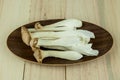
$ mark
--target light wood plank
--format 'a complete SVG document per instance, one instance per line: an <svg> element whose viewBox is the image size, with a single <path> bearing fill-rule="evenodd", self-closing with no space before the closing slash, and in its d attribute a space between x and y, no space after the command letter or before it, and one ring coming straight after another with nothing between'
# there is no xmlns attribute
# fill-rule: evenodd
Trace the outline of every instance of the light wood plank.
<svg viewBox="0 0 120 80"><path fill-rule="evenodd" d="M28 16L29 12L28 14L29 4L29 0L10 0L12 1L5 0L1 0L0 3L1 4L0 7L0 80L22 80L23 78L23 74L24 62L20 59L14 55L9 51L11 50L8 50L6 43L7 38L10 33L11 32L18 27L23 24L27 22L28 22Z"/></svg>
<svg viewBox="0 0 120 80"><path fill-rule="evenodd" d="M106 60L106 57L104 56L100 58L95 60L96 61L87 62L89 63L84 63L80 65L77 66L67 67L66 75L67 80L74 80L72 79L79 80L108 80L109 78L112 74L111 75L108 73L111 73L111 69L106 69L108 68L107 66L111 67L111 63L110 65ZM102 14L99 14L99 9L101 9L101 5L99 6L98 7L98 2L95 0L89 0L91 1L85 0L76 0L72 1L68 0L70 2L68 3L67 4L69 9L67 9L67 13L70 15L65 15L68 17L73 17L87 21L92 22L96 24L100 25L104 27L105 25L102 24L100 20L102 20L101 16L102 17L101 15L100 17L98 16ZM71 15L68 13L70 13L69 11L73 12L72 13ZM106 55L107 56L110 54ZM102 6L104 6L103 4ZM72 4L73 3L75 4Z"/></svg>
<svg viewBox="0 0 120 80"><path fill-rule="evenodd" d="M29 15L30 21L31 22L39 20L51 19L64 18L64 11L63 6L65 5L64 0L43 0L45 1L41 0L32 0L31 4L30 17ZM34 80L32 79L39 80L65 80L65 67L55 67L43 66L27 63L26 63L25 67L25 71L24 80Z"/></svg>
<svg viewBox="0 0 120 80"><path fill-rule="evenodd" d="M87 19L91 22L92 20L95 24L97 19L99 25L100 25L109 31L112 35L114 39L114 43L113 47L108 53L108 54L98 59L96 60L98 61L92 61L92 62L79 65L80 66L67 67L67 80L74 80L72 79L81 80L120 80L120 75L119 77L120 70L119 66L120 64L119 60L120 54L119 55L120 51L119 49L120 45L120 41L119 43L120 38L118 34L120 34L120 30L119 25L120 27L119 19L120 21L120 14L119 16L120 10L120 4L119 6L120 1L118 0L97 0L97 2L94 1L96 0L92 0L89 2L88 0L84 0L84 10L82 8L82 13L85 10L87 11L81 16L85 18L85 16L87 21ZM71 7L73 11L75 8ZM91 4L91 6L93 5L94 7L90 7ZM78 2L75 4L78 4L79 0ZM83 5L81 4L79 3L79 5ZM89 13L93 13L92 15ZM69 9L68 12L69 14ZM93 18L91 17L94 16ZM75 12L74 14L76 14ZM78 16L80 16L81 14ZM95 19L95 15L96 17ZM96 12L97 11L99 12Z"/></svg>
<svg viewBox="0 0 120 80"><path fill-rule="evenodd" d="M30 22L41 20L52 19L57 19L61 18L59 19L64 18L65 14L65 0L51 0L53 1L47 0L42 1L44 0L34 0L36 1L32 0L31 1L31 7L30 14L31 14L29 18L30 18Z"/></svg>
<svg viewBox="0 0 120 80"><path fill-rule="evenodd" d="M105 64L103 58L100 59L101 62L98 63L97 61L92 61L88 63L85 63L80 65L67 67L66 73L67 71L67 77L66 75L67 79L65 80L74 80L72 79L79 80L90 80L88 79L93 80L107 80L108 78L107 71L104 65ZM101 67L102 66L104 67Z"/></svg>
<svg viewBox="0 0 120 80"><path fill-rule="evenodd" d="M119 66L120 64L119 60L120 56L119 52L120 54L120 48L119 50L120 46L120 41L119 43L120 38L119 33L120 35L120 26L119 28L120 24L120 21L119 23L120 19L120 14L119 16L120 10L120 4L119 6L120 1L118 0L108 0L104 2L105 4L105 17L106 15L105 19L106 23L105 26L106 24L106 29L110 31L113 36L114 40L114 44L112 49L110 53L111 53L109 57L110 57L110 61L109 62L111 63L111 67L112 71L111 69L113 75L113 79L116 80L120 80L120 75L119 77L120 70Z"/></svg>
<svg viewBox="0 0 120 80"><path fill-rule="evenodd" d="M65 80L65 76L64 67L57 67L43 66L33 64L27 63L26 63L25 67L25 71L24 80L34 80L32 79L39 80Z"/></svg>

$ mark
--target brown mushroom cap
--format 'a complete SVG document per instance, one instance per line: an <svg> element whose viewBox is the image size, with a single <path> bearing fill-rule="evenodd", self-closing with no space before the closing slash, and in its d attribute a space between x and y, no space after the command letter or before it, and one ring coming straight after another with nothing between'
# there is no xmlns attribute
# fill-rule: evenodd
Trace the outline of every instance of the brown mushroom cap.
<svg viewBox="0 0 120 80"><path fill-rule="evenodd" d="M37 47L36 46L38 42L38 38L33 38L30 42L30 46L34 52L34 54L33 54L35 58L38 62L42 63L43 57L42 59L41 49Z"/></svg>
<svg viewBox="0 0 120 80"><path fill-rule="evenodd" d="M23 26L22 28L21 26L21 33L22 39L25 44L29 46L31 38L30 34L27 28Z"/></svg>
<svg viewBox="0 0 120 80"><path fill-rule="evenodd" d="M40 29L44 27L38 22L36 24L35 22L35 27L36 31L38 29Z"/></svg>
<svg viewBox="0 0 120 80"><path fill-rule="evenodd" d="M42 63L43 57L42 59L41 51L38 47L34 52L34 56L37 61L41 63Z"/></svg>
<svg viewBox="0 0 120 80"><path fill-rule="evenodd" d="M30 47L31 47L33 51L35 51L37 47L36 46L38 42L38 38L33 38L30 42Z"/></svg>

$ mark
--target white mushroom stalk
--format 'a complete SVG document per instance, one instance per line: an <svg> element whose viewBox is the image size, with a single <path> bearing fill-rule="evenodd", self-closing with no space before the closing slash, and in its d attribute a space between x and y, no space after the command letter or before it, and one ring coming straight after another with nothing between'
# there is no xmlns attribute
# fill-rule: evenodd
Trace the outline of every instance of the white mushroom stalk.
<svg viewBox="0 0 120 80"><path fill-rule="evenodd" d="M36 23L35 26L35 30L34 28L30 28L27 30L31 32L42 31L59 31L72 30L76 30L77 27L81 27L82 25L82 21L74 19L66 19L68 20L63 20L56 23L44 26L43 27L40 23Z"/></svg>
<svg viewBox="0 0 120 80"><path fill-rule="evenodd" d="M38 32L30 33L32 39L33 38L40 38L53 39L58 39L64 37L78 37L83 41L86 43L88 43L90 40L90 38L95 38L94 34L92 32L88 31L80 30L76 30L78 31L69 31L55 32ZM87 34L88 33L90 34Z"/></svg>
<svg viewBox="0 0 120 80"><path fill-rule="evenodd" d="M72 27L76 27L74 28L81 27L82 27L82 21L75 19L67 19L65 20L64 20L57 22L53 24L44 26L45 28L49 28L52 27L57 28L57 26Z"/></svg>
<svg viewBox="0 0 120 80"><path fill-rule="evenodd" d="M54 40L45 40L39 39L35 38L37 39L32 39L30 43L31 45L32 46L40 48L40 46L41 46L52 49L66 50L70 50L78 52L81 54L83 54L89 56L97 56L98 55L98 51L96 50L94 50L91 48L92 44L84 44L79 41L79 38L73 37L75 38L65 38Z"/></svg>
<svg viewBox="0 0 120 80"><path fill-rule="evenodd" d="M91 32L86 30L78 30L74 31L68 31L54 32L38 32L30 33L31 37L34 38L48 37L56 37L60 38L61 37L73 37L74 36L86 38L95 38L94 33Z"/></svg>
<svg viewBox="0 0 120 80"><path fill-rule="evenodd" d="M73 51L50 51L52 50L48 51L38 49L37 48L34 52L34 56L38 62L42 63L43 59L47 57L55 57L69 60L78 60L82 58L83 57L80 53Z"/></svg>
<svg viewBox="0 0 120 80"><path fill-rule="evenodd" d="M95 50L91 48L92 44L80 45L82 44L76 44L74 45L68 49L75 51L76 51L84 55L89 56L96 56L100 53L99 52L98 50Z"/></svg>
<svg viewBox="0 0 120 80"><path fill-rule="evenodd" d="M72 30L76 30L76 28L72 27L65 27L59 26L56 28L52 27L54 28L43 28L39 29L29 28L28 31L31 32L41 32L54 31L61 31Z"/></svg>

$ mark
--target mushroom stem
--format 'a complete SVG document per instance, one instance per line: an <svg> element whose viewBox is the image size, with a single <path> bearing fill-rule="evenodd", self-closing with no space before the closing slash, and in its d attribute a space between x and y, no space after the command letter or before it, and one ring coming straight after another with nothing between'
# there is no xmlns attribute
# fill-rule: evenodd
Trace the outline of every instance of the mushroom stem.
<svg viewBox="0 0 120 80"><path fill-rule="evenodd" d="M42 63L43 59L47 57L55 57L69 60L78 60L82 58L83 57L80 53L73 51L46 51L38 49L37 48L34 52L34 56L38 62Z"/></svg>
<svg viewBox="0 0 120 80"><path fill-rule="evenodd" d="M99 50L94 50L90 47L92 47L92 44L84 44L82 43L78 40L74 38L70 39L66 38L68 39L63 39L53 40L55 41L51 40L52 41L48 40L36 39L38 38L34 39L32 39L30 43L31 46L35 46L32 48L34 51L34 47L36 47L40 48L40 46L42 46L46 48L54 49L65 50L72 50L80 53L88 56L97 56L99 52L97 51Z"/></svg>
<svg viewBox="0 0 120 80"><path fill-rule="evenodd" d="M90 40L90 38L94 38L95 37L94 34L91 32L90 31L86 31L86 30L84 31L84 30L76 30L76 31L62 31L62 32L34 32L34 33L30 33L30 34L32 38L53 38L53 39L55 38L56 39L56 38L62 38L62 37L78 37L81 38L87 42ZM89 34L87 34L88 32ZM87 40L87 41L86 40Z"/></svg>
<svg viewBox="0 0 120 80"><path fill-rule="evenodd" d="M47 28L44 27L39 29L29 28L28 31L31 32L44 32L57 31L61 31L72 30L76 30L76 28L72 27L65 27L59 26L56 28L52 27L54 28L51 27Z"/></svg>
<svg viewBox="0 0 120 80"><path fill-rule="evenodd" d="M36 38L33 38L30 42L31 45L35 45L36 47L43 46L58 46L69 47L74 45L75 44L82 44L82 41L81 43L78 37L74 37L70 38L72 37L68 37L66 38L62 38L54 40L48 40L42 39L38 38L40 39Z"/></svg>
<svg viewBox="0 0 120 80"><path fill-rule="evenodd" d="M72 30L76 30L77 27L82 27L82 21L75 19L66 19L68 20L63 20L52 24L43 26L39 23L37 22L35 25L35 29L31 28L32 29L27 29L31 32L42 31L59 31Z"/></svg>
<svg viewBox="0 0 120 80"><path fill-rule="evenodd" d="M76 27L74 28L81 27L82 27L82 21L75 19L65 19L67 20L63 20L49 25L43 26L46 28L52 27L57 28L59 26L72 27Z"/></svg>

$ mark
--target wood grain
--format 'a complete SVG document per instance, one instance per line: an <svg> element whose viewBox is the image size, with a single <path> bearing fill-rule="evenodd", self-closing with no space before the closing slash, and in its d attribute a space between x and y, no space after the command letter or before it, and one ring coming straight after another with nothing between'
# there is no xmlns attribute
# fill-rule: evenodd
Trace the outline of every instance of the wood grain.
<svg viewBox="0 0 120 80"><path fill-rule="evenodd" d="M13 55L11 55L11 53L7 47L6 42L8 35L11 31L17 28L17 26L19 26L25 23L29 20L29 17L25 15L28 14L29 4L29 2L25 1L17 0L19 1L14 0L10 1L6 0L0 0L0 45L1 43L0 48L0 80L22 80L23 78L23 72L24 66L24 62L20 60L16 57ZM24 11L23 9L24 7ZM18 3L20 4L17 4ZM24 17L25 16L27 17Z"/></svg>
<svg viewBox="0 0 120 80"><path fill-rule="evenodd" d="M33 64L35 65L28 63L27 62L25 66L27 67L25 67L24 80L34 80L32 79L41 80L65 80L65 71L64 73L65 68L63 67L55 67L43 66L37 65Z"/></svg>
<svg viewBox="0 0 120 80"><path fill-rule="evenodd" d="M120 80L120 75L119 77L120 70L119 65L120 67L120 53L120 41L119 43L120 38L119 33L120 35L120 22L119 24L120 18L120 0L0 0L0 51L0 80L41 80L49 80L47 79L56 80L106 80ZM75 18L94 23L105 28L107 30L112 34L114 40L114 44L111 50L106 55L102 57L97 59L97 60L82 64L76 66L64 67L46 67L33 64L26 63L24 68L24 62L19 59L13 55L9 54L12 53L7 49L6 40L8 35L15 29L23 24L31 22L38 20L54 19L58 19L59 18ZM45 75L47 75L47 77L41 77ZM50 73L53 74L51 75L50 75L46 73Z"/></svg>

